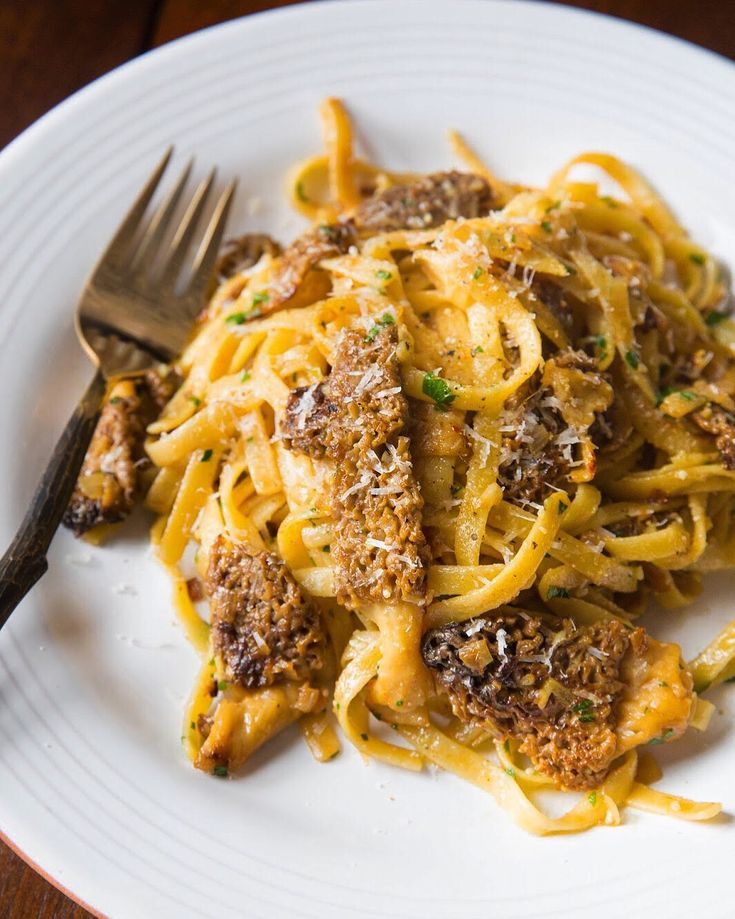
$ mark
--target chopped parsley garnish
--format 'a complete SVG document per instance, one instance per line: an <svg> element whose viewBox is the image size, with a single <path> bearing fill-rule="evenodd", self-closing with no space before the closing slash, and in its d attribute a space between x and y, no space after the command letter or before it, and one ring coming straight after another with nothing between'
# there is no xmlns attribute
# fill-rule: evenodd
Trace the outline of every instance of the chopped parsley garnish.
<svg viewBox="0 0 735 919"><path fill-rule="evenodd" d="M446 410L452 402L456 399L456 395L452 392L448 383L443 379L437 376L432 371L428 371L424 376L422 386L422 390L423 394L429 396L435 403L436 410Z"/></svg>
<svg viewBox="0 0 735 919"><path fill-rule="evenodd" d="M270 294L266 291L259 291L254 294L252 300L253 306L256 306L269 300Z"/></svg>
<svg viewBox="0 0 735 919"><path fill-rule="evenodd" d="M600 200L606 203L609 207L614 208L618 207L618 203L612 197L608 196L601 196Z"/></svg>
<svg viewBox="0 0 735 919"><path fill-rule="evenodd" d="M593 709L593 705L591 701L587 699L582 699L573 706L573 710L579 714L579 719L581 723L590 723L596 721Z"/></svg>
<svg viewBox="0 0 735 919"><path fill-rule="evenodd" d="M604 360L607 356L607 339L603 336L596 336L595 343L599 353L600 360Z"/></svg>
<svg viewBox="0 0 735 919"><path fill-rule="evenodd" d="M324 224L319 226L319 230L323 235L329 239L334 240L336 237L336 231L334 227L328 224Z"/></svg>
<svg viewBox="0 0 735 919"><path fill-rule="evenodd" d="M404 702L403 698L402 699L396 700L395 705L399 707L403 706Z"/></svg>
<svg viewBox="0 0 735 919"><path fill-rule="evenodd" d="M303 182L299 181L296 185L295 189L297 198L304 203L308 203L309 199L305 192Z"/></svg>
<svg viewBox="0 0 735 919"><path fill-rule="evenodd" d="M393 276L392 273L384 269L380 269L375 272L377 278L381 280L386 282L391 280Z"/></svg>
<svg viewBox="0 0 735 919"><path fill-rule="evenodd" d="M657 745L662 744L669 740L675 733L673 729L669 728L664 731L660 737L654 737L649 741L649 745Z"/></svg>
<svg viewBox="0 0 735 919"><path fill-rule="evenodd" d="M121 397L117 396L113 396L113 397L109 399L109 404L116 404L122 401Z"/></svg>
<svg viewBox="0 0 735 919"><path fill-rule="evenodd" d="M219 681L217 685L217 687L220 692L224 692L227 688L229 684L225 681Z"/></svg>
<svg viewBox="0 0 735 919"><path fill-rule="evenodd" d="M713 310L708 312L705 316L705 323L711 327L716 325L723 321L727 318L726 314Z"/></svg>
<svg viewBox="0 0 735 919"><path fill-rule="evenodd" d="M686 400L687 401L692 401L696 399L696 394L689 390L678 390L673 387L668 386L662 388L657 394L656 405L660 406L667 397L671 395L677 395Z"/></svg>
<svg viewBox="0 0 735 919"><path fill-rule="evenodd" d="M506 767L504 771L505 771L505 773L511 777L515 777L515 771L514 769L510 767Z"/></svg>
<svg viewBox="0 0 735 919"><path fill-rule="evenodd" d="M190 727L192 730L196 729L196 725L194 721L191 721L190 723Z"/></svg>
<svg viewBox="0 0 735 919"><path fill-rule="evenodd" d="M547 592L547 599L564 598L568 598L570 595L568 590L564 588L556 586L551 586Z"/></svg>
<svg viewBox="0 0 735 919"><path fill-rule="evenodd" d="M210 447L203 452L201 459L201 462L208 462L212 457L213 451Z"/></svg>
<svg viewBox="0 0 735 919"><path fill-rule="evenodd" d="M705 261L706 261L705 256L699 253L693 252L689 254L689 260L698 265L704 265Z"/></svg>
<svg viewBox="0 0 735 919"><path fill-rule="evenodd" d="M395 317L390 313L386 312L375 323L368 332L365 338L365 342L373 342L379 333L385 328L395 324Z"/></svg>
<svg viewBox="0 0 735 919"><path fill-rule="evenodd" d="M559 502L558 509L559 513L564 513L568 507L568 505L564 502L560 500Z"/></svg>
<svg viewBox="0 0 735 919"><path fill-rule="evenodd" d="M668 687L669 685L667 682L663 680L659 680L657 684L661 687Z"/></svg>
<svg viewBox="0 0 735 919"><path fill-rule="evenodd" d="M546 220L542 221L540 225L544 232L548 234L552 233L552 225L550 221Z"/></svg>
<svg viewBox="0 0 735 919"><path fill-rule="evenodd" d="M513 243L517 242L516 241L516 234L514 233L512 233L510 238L510 242Z"/></svg>
<svg viewBox="0 0 735 919"><path fill-rule="evenodd" d="M201 403L201 399L195 396L188 396L189 400L193 403L196 408L200 407Z"/></svg>
<svg viewBox="0 0 735 919"><path fill-rule="evenodd" d="M506 739L503 744L503 748L506 753L510 753L510 748L509 739Z"/></svg>
<svg viewBox="0 0 735 919"><path fill-rule="evenodd" d="M220 777L228 777L228 767L225 765L216 765L213 769L213 775Z"/></svg>
<svg viewBox="0 0 735 919"><path fill-rule="evenodd" d="M482 267L478 266L474 271L472 276L473 280L477 280L482 275L482 271L483 271Z"/></svg>
<svg viewBox="0 0 735 919"><path fill-rule="evenodd" d="M246 313L242 311L237 312L233 313L226 317L225 322L229 324L233 324L238 325L242 324L246 321L248 317Z"/></svg>
<svg viewBox="0 0 735 919"><path fill-rule="evenodd" d="M484 348L481 346L475 346L471 351L471 356L475 356L480 353L484 353Z"/></svg>
<svg viewBox="0 0 735 919"><path fill-rule="evenodd" d="M458 483L451 484L450 490L451 494L455 496L460 492L461 492L464 486Z"/></svg>
<svg viewBox="0 0 735 919"><path fill-rule="evenodd" d="M638 355L634 351L630 350L625 352L625 360L628 365L634 370L638 368L640 361Z"/></svg>
<svg viewBox="0 0 735 919"><path fill-rule="evenodd" d="M244 371L241 377L241 382L246 382L250 380L251 378L251 374L248 370Z"/></svg>
<svg viewBox="0 0 735 919"><path fill-rule="evenodd" d="M545 210L545 214L546 212L547 214L560 207L562 201L558 200L549 205Z"/></svg>
<svg viewBox="0 0 735 919"><path fill-rule="evenodd" d="M597 797L596 792L593 791L588 794L587 798L590 805L594 807L596 805Z"/></svg>

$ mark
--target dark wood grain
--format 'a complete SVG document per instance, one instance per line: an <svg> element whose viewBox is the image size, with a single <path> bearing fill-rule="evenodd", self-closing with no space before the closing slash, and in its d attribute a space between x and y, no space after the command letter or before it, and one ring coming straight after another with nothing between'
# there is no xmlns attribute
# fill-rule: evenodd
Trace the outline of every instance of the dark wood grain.
<svg viewBox="0 0 735 919"><path fill-rule="evenodd" d="M139 0L0 0L0 148L56 103L90 81L141 52L201 28L264 9L287 5L295 0ZM735 17L731 0L576 0L567 4L626 18L689 40L735 59ZM65 897L0 842L0 919L90 919L90 913Z"/></svg>

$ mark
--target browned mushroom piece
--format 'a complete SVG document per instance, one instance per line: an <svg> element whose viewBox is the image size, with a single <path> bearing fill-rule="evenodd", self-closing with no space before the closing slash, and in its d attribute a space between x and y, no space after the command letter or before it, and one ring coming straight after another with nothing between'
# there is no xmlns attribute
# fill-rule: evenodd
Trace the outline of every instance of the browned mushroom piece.
<svg viewBox="0 0 735 919"><path fill-rule="evenodd" d="M267 551L252 552L244 545L232 543L220 536L212 547L206 585L211 605L212 647L223 661L226 680L249 689L270 686L280 681L308 682L324 667L326 644L318 611L305 599L300 588L278 556Z"/></svg>
<svg viewBox="0 0 735 919"><path fill-rule="evenodd" d="M514 738L539 769L563 789L591 788L601 783L616 757L639 743L674 738L685 731L692 705L691 678L680 666L679 647L656 642L641 629L630 630L618 620L608 620L577 629L570 620L547 619L514 609L434 629L426 634L422 649L425 662L434 671L438 686L448 694L454 713L461 721L483 729L497 739Z"/></svg>
<svg viewBox="0 0 735 919"><path fill-rule="evenodd" d="M169 368L162 367L147 372L145 376L136 380L125 380L113 386L104 405L78 479L63 520L64 525L79 536L100 524L120 522L128 516L139 494L139 478L142 468L148 464L143 448L146 426L154 420L171 397L180 382L177 374Z"/></svg>
<svg viewBox="0 0 735 919"><path fill-rule="evenodd" d="M358 207L353 218L358 232L368 235L405 229L426 229L440 226L448 220L468 219L486 216L496 204L494 192L485 178L475 174L452 171L427 175L411 183L392 187L369 198Z"/></svg>
<svg viewBox="0 0 735 919"><path fill-rule="evenodd" d="M343 458L357 443L362 443L362 450L380 447L404 426L407 418L407 402L402 394L399 366L396 358L397 334L395 325L376 326L378 332L370 342L363 330L347 329L342 333L335 349L333 368L327 380L315 386L293 390L289 397L282 426L282 437L288 446L312 456L328 455L334 458Z"/></svg>
<svg viewBox="0 0 735 919"><path fill-rule="evenodd" d="M279 244L269 236L265 234L250 233L228 240L223 248L216 265L215 274L221 280L229 278L256 265L266 253L276 258L282 252Z"/></svg>
<svg viewBox="0 0 735 919"><path fill-rule="evenodd" d="M605 373L600 373L594 359L579 351L564 351L547 360L539 386L530 396L506 408L499 419L502 439L498 479L503 488L505 499L518 504L541 503L554 487L566 487L570 481L585 481L594 477L595 457L589 430L612 403L613 391Z"/></svg>
<svg viewBox="0 0 735 919"><path fill-rule="evenodd" d="M723 466L730 470L735 469L735 416L715 404L710 403L692 413L690 417L699 428L714 438L716 446L721 455Z"/></svg>

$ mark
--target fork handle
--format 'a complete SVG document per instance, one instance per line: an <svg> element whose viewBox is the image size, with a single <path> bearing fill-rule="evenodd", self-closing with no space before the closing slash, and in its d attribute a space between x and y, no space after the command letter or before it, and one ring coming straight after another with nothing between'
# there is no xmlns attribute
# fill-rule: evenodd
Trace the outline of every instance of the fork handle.
<svg viewBox="0 0 735 919"><path fill-rule="evenodd" d="M29 509L10 546L0 561L0 629L4 626L16 606L48 569L46 554L71 497L85 455L97 423L106 389L105 377L97 370L93 379L74 411L56 445L49 463L36 489Z"/></svg>

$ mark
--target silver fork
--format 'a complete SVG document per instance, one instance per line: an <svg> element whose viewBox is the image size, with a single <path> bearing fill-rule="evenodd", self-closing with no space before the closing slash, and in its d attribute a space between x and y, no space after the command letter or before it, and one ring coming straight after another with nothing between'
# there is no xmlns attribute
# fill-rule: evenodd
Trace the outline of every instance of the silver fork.
<svg viewBox="0 0 735 919"><path fill-rule="evenodd" d="M189 162L163 202L145 225L145 213L171 158L171 147L153 172L88 279L76 310L76 330L81 343L96 367L95 375L60 437L19 530L0 563L0 629L15 608L48 568L46 554L67 506L97 422L109 381L134 376L179 354L185 344L194 318L204 303L236 185L232 181L218 199L203 234L195 236L214 182L214 171L196 188L170 243L166 242L174 229L173 221L193 165ZM187 265L189 249L199 241L193 261Z"/></svg>

